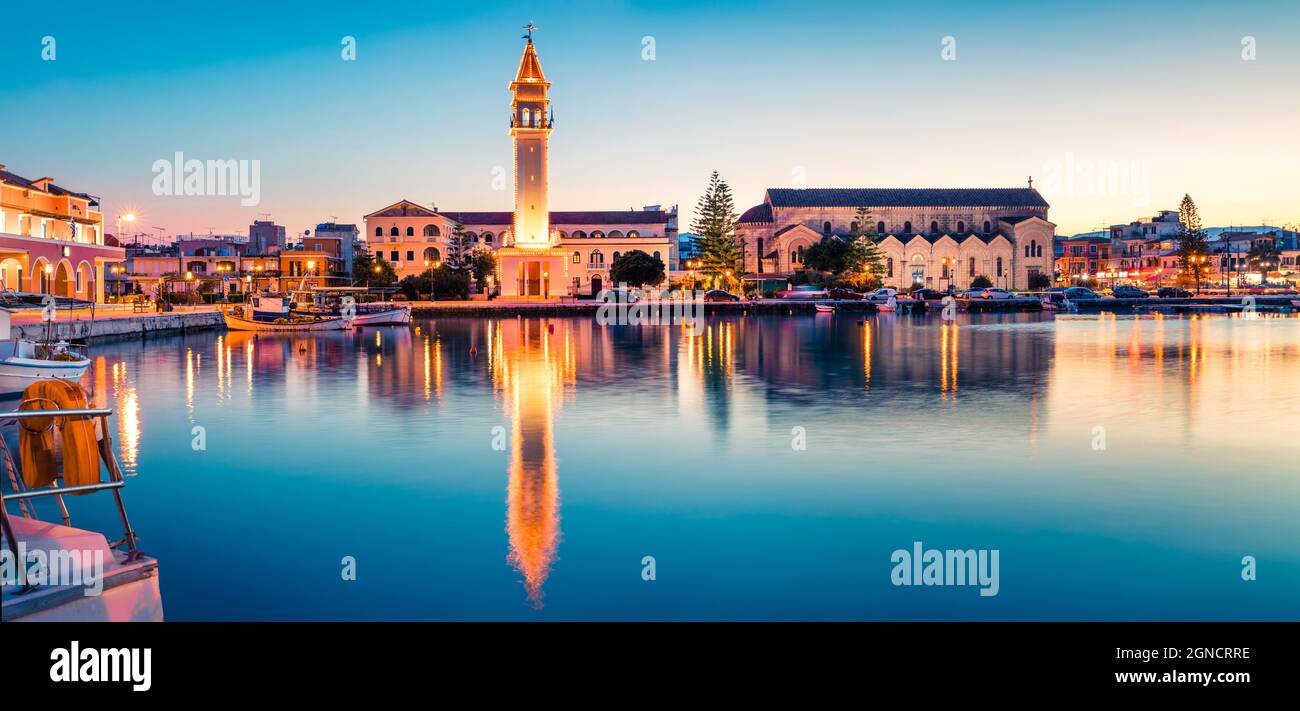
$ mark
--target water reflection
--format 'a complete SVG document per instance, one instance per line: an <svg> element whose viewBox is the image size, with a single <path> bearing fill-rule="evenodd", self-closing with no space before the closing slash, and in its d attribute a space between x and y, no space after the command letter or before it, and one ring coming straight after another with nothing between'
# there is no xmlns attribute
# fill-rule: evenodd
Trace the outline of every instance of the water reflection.
<svg viewBox="0 0 1300 711"><path fill-rule="evenodd" d="M503 397L510 424L510 438L507 495L507 530L510 550L507 559L523 576L528 602L538 609L542 606L542 587L549 575L560 537L559 489L554 437L555 410L559 407L564 386L572 377L573 353L568 324L564 322L514 320L501 322L489 331L491 360L490 368L494 386Z"/></svg>
<svg viewBox="0 0 1300 711"><path fill-rule="evenodd" d="M827 317L724 317L692 327L603 327L588 319L438 319L398 328L286 336L220 332L97 347L89 380L97 403L115 407L115 438L124 470L149 472L132 485L132 514L164 530L153 541L184 543L192 534L169 521L202 522L205 510L177 514L176 478L196 471L255 478L257 487L288 502L309 494L318 506L292 523L321 541L334 533L316 512L372 495L361 508L384 512L374 549L389 546L387 508L402 508L424 542L407 553L450 575L474 580L484 600L453 600L462 617L509 617L522 600L549 615L574 615L604 581L611 555L628 554L590 531L654 542L673 555L710 561L710 584L729 591L711 606L751 618L796 616L778 588L754 590L751 559L739 552L751 540L800 542L791 570L838 590L856 591L864 584L841 557L807 551L867 550L874 540L923 535L941 520L999 534L994 546L1034 545L1042 531L1065 530L1093 548L1069 560L1098 573L1090 592L1123 599L1127 551L1098 553L1108 540L1180 552L1200 566L1200 533L1259 549L1277 556L1294 549L1295 517L1280 510L1296 484L1254 472L1274 469L1294 437L1291 413L1300 410L1300 318L1268 319L962 314L952 324L930 317L838 315ZM1001 616L1087 609L1090 597L1051 592ZM196 455L188 447L191 421L242 446ZM626 590L603 588L600 601L612 616L640 617L645 608L619 608ZM413 618L442 616L413 586L402 612ZM475 434L504 423L505 453L487 453ZM796 424L807 428L811 447L792 459L788 434ZM1110 454L1088 459L1095 426L1109 429ZM1168 584L1183 592L1203 574L1189 562ZM860 600L827 601L827 616L859 615ZM262 504L234 502L230 515L265 521ZM223 601L236 617L256 617L258 608ZM684 520L696 528L678 544L662 532L682 529ZM264 550L264 539L248 534L236 548ZM559 452L564 455L565 501L561 519ZM354 591L337 599L337 610L355 610ZM909 614L932 619L936 610L919 603ZM1205 596L1202 611L1226 604ZM505 486L504 538L500 493Z"/></svg>

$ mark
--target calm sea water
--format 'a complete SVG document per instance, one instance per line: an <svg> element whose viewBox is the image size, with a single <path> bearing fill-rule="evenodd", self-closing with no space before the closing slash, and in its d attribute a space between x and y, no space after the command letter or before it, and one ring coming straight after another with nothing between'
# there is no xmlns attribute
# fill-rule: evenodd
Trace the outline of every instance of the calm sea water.
<svg viewBox="0 0 1300 711"><path fill-rule="evenodd" d="M145 550L159 559L166 614L172 620L423 619L1300 619L1300 319L971 315L950 326L932 317L846 315L713 318L703 328L600 327L590 319L442 319L401 327L285 338L216 332L97 345L86 383L116 412L116 445L129 474L125 498ZM891 584L891 553L919 541L927 548L999 550L999 594L982 598L975 587L904 587ZM74 524L117 533L109 499L85 496L73 502ZM1242 580L1243 556L1257 560L1257 581ZM343 558L356 561L356 581L342 580ZM654 559L655 580L643 580L646 556Z"/></svg>

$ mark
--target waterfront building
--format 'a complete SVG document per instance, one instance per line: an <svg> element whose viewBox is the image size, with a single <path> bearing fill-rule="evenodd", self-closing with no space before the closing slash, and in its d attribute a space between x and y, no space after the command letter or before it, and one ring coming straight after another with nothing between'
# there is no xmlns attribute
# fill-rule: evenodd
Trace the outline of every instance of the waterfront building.
<svg viewBox="0 0 1300 711"><path fill-rule="evenodd" d="M249 241L252 252L258 254L269 254L284 248L287 244L285 228L270 221L254 221L249 227Z"/></svg>
<svg viewBox="0 0 1300 711"><path fill-rule="evenodd" d="M500 294L508 297L547 298L596 293L609 284L609 269L616 257L630 250L641 250L662 260L670 271L677 263L677 209L652 205L640 210L612 211L550 211L548 198L549 136L555 125L549 99L549 87L530 36L511 87L513 98L509 129L515 148L514 212L445 211L402 200L365 216L366 249L394 265L399 278L417 275L447 258L450 238L459 224L464 234L464 251L485 247L497 251Z"/></svg>
<svg viewBox="0 0 1300 711"><path fill-rule="evenodd" d="M8 171L4 164L0 164L0 281L4 288L15 291L60 295L103 303L105 299L104 278L106 267L122 261L125 257L124 250L107 242L104 232L104 220L98 197L60 187L49 176L31 180Z"/></svg>
<svg viewBox="0 0 1300 711"><path fill-rule="evenodd" d="M762 202L741 214L735 231L743 250L744 271L769 276L788 276L803 268L803 252L822 239L832 237L851 239L857 233L875 238L886 259L883 283L894 288L915 285L944 289L950 284L962 290L977 276L988 276L998 288L1026 289L1033 274L1051 276L1053 269L1053 244L1055 225L1048 220L1048 204L1032 186L1025 188L921 189L885 188L820 188L804 189L768 188ZM858 209L869 208L872 223L858 225Z"/></svg>
<svg viewBox="0 0 1300 711"><path fill-rule="evenodd" d="M314 235L304 237L303 245L305 249L325 252L342 260L342 272L351 275L353 268L355 246L359 240L360 232L355 224L319 223L316 227Z"/></svg>

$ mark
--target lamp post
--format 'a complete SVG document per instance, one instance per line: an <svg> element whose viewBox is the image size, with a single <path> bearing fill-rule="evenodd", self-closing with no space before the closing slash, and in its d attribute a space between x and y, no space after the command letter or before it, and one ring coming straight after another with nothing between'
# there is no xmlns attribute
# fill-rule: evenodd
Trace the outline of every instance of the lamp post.
<svg viewBox="0 0 1300 711"><path fill-rule="evenodd" d="M119 244L124 244L122 239L121 226L123 220L125 220L129 223L133 223L137 217L132 213L126 213L117 215L117 235L115 235L119 241Z"/></svg>

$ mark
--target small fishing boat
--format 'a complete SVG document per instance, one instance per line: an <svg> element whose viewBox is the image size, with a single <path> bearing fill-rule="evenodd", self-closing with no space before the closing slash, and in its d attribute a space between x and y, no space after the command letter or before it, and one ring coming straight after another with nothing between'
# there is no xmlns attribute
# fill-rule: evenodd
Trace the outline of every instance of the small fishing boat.
<svg viewBox="0 0 1300 711"><path fill-rule="evenodd" d="M341 330L349 326L348 320L342 316L322 315L308 315L291 312L289 301L283 297L264 295L252 296L249 304L239 306L223 312L224 320L230 330L269 332L288 332Z"/></svg>
<svg viewBox="0 0 1300 711"><path fill-rule="evenodd" d="M814 307L817 313L835 313L835 307L831 305L817 303Z"/></svg>
<svg viewBox="0 0 1300 711"><path fill-rule="evenodd" d="M898 301L896 297L891 295L885 302L875 304L877 310L883 312L896 312L898 308Z"/></svg>
<svg viewBox="0 0 1300 711"><path fill-rule="evenodd" d="M78 381L91 363L84 355L73 350L71 344L64 340L53 340L51 327L47 325L47 338L40 340L25 338L11 338L10 311L0 309L0 396L22 392L28 386L40 379L53 378L74 381Z"/></svg>
<svg viewBox="0 0 1300 711"><path fill-rule="evenodd" d="M87 395L78 384L60 380L44 380L31 384L17 410L0 413L0 422L17 424L21 457L15 457L4 437L0 435L0 459L7 474L0 518L2 545L12 560L22 563L6 567L5 584L0 587L0 620L72 622L163 621L158 561L141 552L121 495L125 482L112 448L111 408L89 408ZM99 531L74 527L65 497L86 495L106 491L114 498L122 530L110 537ZM54 502L44 513L58 522L43 520L38 502ZM48 560L51 564L27 564L34 558ZM88 504L79 502L77 514L87 511Z"/></svg>
<svg viewBox="0 0 1300 711"><path fill-rule="evenodd" d="M291 294L291 313L312 316L336 316L346 318L352 326L406 325L411 321L411 306L382 301L372 302L359 301L363 296L375 293L366 287L314 287L298 289Z"/></svg>

